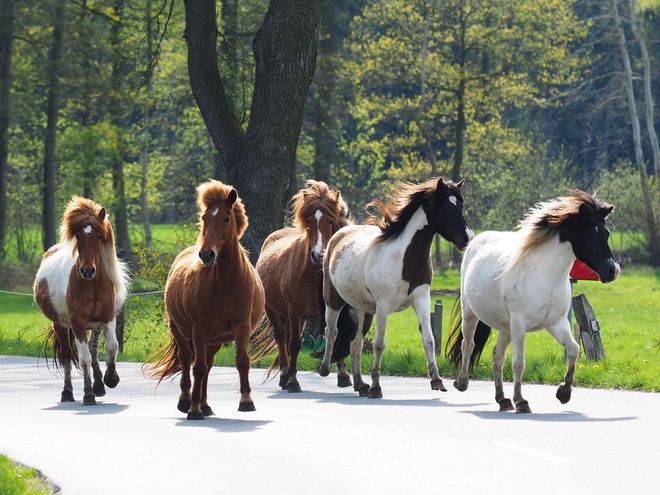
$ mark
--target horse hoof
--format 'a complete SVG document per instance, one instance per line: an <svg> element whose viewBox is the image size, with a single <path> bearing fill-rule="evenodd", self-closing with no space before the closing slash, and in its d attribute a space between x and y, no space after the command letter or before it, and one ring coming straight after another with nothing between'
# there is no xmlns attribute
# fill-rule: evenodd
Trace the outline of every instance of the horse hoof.
<svg viewBox="0 0 660 495"><path fill-rule="evenodd" d="M342 376L338 375L337 380L337 386L341 388L351 387L353 384L351 380L350 376L346 375L347 376Z"/></svg>
<svg viewBox="0 0 660 495"><path fill-rule="evenodd" d="M556 398L562 403L560 404L565 404L569 402L571 397L571 388L569 387L564 387L563 385L558 388L556 395Z"/></svg>
<svg viewBox="0 0 660 495"><path fill-rule="evenodd" d="M381 398L383 397L382 392L382 390L380 386L376 387L371 387L369 390L368 397L371 398Z"/></svg>
<svg viewBox="0 0 660 495"><path fill-rule="evenodd" d="M354 390L358 392L360 397L367 397L369 394L370 385L363 383L362 384L358 386L354 386Z"/></svg>
<svg viewBox="0 0 660 495"><path fill-rule="evenodd" d="M180 399L177 405L177 409L181 412L186 413L190 410L192 403L190 400L184 400Z"/></svg>
<svg viewBox="0 0 660 495"><path fill-rule="evenodd" d="M468 387L468 382L466 381L464 382L459 380L455 380L453 384L456 389L462 392L466 391Z"/></svg>
<svg viewBox="0 0 660 495"><path fill-rule="evenodd" d="M500 407L500 411L509 411L514 410L514 407L510 399L506 398L499 400L498 402Z"/></svg>
<svg viewBox="0 0 660 495"><path fill-rule="evenodd" d="M105 384L106 385L110 388L114 388L116 387L120 380L119 376L115 372L114 374L110 374L106 373L103 380Z"/></svg>
<svg viewBox="0 0 660 495"><path fill-rule="evenodd" d="M287 389L287 385L289 380L289 376L288 375L280 374L279 383L279 385L283 391Z"/></svg>
<svg viewBox="0 0 660 495"><path fill-rule="evenodd" d="M432 379L431 382L431 386L432 390L437 390L445 392L448 390L445 388L441 378L436 378L438 379Z"/></svg>
<svg viewBox="0 0 660 495"><path fill-rule="evenodd" d="M202 406L201 409L203 416L213 416L215 415L210 406L206 405L207 406Z"/></svg>
<svg viewBox="0 0 660 495"><path fill-rule="evenodd" d="M529 406L528 401L524 400L523 400L516 404L516 413L530 413L532 412Z"/></svg>
<svg viewBox="0 0 660 495"><path fill-rule="evenodd" d="M327 377L329 375L330 371L330 370L329 366L325 366L322 364L321 364L318 369L319 375L323 377Z"/></svg>
<svg viewBox="0 0 660 495"><path fill-rule="evenodd" d="M298 393L302 392L301 388L298 382L289 382L286 389L288 393Z"/></svg>
<svg viewBox="0 0 660 495"><path fill-rule="evenodd" d="M72 391L66 390L64 390L61 395L61 399L60 402L76 402L74 397Z"/></svg>
<svg viewBox="0 0 660 495"><path fill-rule="evenodd" d="M83 406L97 405L94 394L85 394L82 403Z"/></svg>
<svg viewBox="0 0 660 495"><path fill-rule="evenodd" d="M203 414L202 412L198 412L192 413L194 412L189 412L187 415L187 419L190 420L201 420L205 419Z"/></svg>
<svg viewBox="0 0 660 495"><path fill-rule="evenodd" d="M239 402L239 404L238 411L243 412L252 412L256 411L256 409L253 402Z"/></svg>
<svg viewBox="0 0 660 495"><path fill-rule="evenodd" d="M92 390L95 396L98 397L102 397L106 395L106 391L104 386L102 382L95 382Z"/></svg>

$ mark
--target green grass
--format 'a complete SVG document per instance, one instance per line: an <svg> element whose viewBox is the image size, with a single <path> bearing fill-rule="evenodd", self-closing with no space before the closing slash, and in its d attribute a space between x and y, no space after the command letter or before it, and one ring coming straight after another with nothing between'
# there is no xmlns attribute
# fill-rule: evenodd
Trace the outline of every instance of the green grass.
<svg viewBox="0 0 660 495"><path fill-rule="evenodd" d="M16 464L4 455L0 455L0 492L3 495L46 495L51 493L51 490L40 476L37 470L20 466Z"/></svg>

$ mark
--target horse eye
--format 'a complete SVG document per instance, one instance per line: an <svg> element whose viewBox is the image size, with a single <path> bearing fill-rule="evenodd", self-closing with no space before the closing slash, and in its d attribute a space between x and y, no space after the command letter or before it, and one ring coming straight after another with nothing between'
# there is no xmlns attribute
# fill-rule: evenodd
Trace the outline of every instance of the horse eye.
<svg viewBox="0 0 660 495"><path fill-rule="evenodd" d="M229 223L230 222L230 218L232 217L228 217L225 219L225 223Z"/></svg>

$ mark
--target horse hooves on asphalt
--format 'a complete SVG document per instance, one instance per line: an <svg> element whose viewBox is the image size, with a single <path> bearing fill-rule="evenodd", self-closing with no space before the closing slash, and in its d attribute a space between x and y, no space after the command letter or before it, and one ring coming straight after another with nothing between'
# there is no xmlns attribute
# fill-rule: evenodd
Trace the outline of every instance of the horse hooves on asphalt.
<svg viewBox="0 0 660 495"><path fill-rule="evenodd" d="M85 394L82 403L83 406L97 405L95 397L96 396L92 393L93 394Z"/></svg>
<svg viewBox="0 0 660 495"><path fill-rule="evenodd" d="M287 385L286 389L288 393L298 393L302 392L302 390L299 383L295 382L289 382Z"/></svg>
<svg viewBox="0 0 660 495"><path fill-rule="evenodd" d="M382 390L380 386L376 387L370 387L368 397L371 398L381 398L383 397Z"/></svg>
<svg viewBox="0 0 660 495"><path fill-rule="evenodd" d="M187 415L187 419L190 420L201 420L205 419L203 413L200 412L196 413L189 412Z"/></svg>
<svg viewBox="0 0 660 495"><path fill-rule="evenodd" d="M446 392L447 390L444 385L442 379L439 378L431 380L431 386L432 390L437 390L441 391Z"/></svg>
<svg viewBox="0 0 660 495"><path fill-rule="evenodd" d="M214 416L215 414L211 408L210 406L206 405L207 406L202 406L201 409L203 416Z"/></svg>
<svg viewBox="0 0 660 495"><path fill-rule="evenodd" d="M98 397L102 397L106 395L106 391L104 386L103 383L99 382L95 382L92 390L95 396Z"/></svg>
<svg viewBox="0 0 660 495"><path fill-rule="evenodd" d="M337 381L337 386L341 388L351 387L353 384L351 380L350 376L339 376L338 374Z"/></svg>
<svg viewBox="0 0 660 495"><path fill-rule="evenodd" d="M106 385L110 388L115 388L118 384L120 380L119 376L115 373L114 374L110 374L106 373L103 380L105 384Z"/></svg>
<svg viewBox="0 0 660 495"><path fill-rule="evenodd" d="M238 410L241 412L252 412L257 411L253 402L240 402Z"/></svg>
<svg viewBox="0 0 660 495"><path fill-rule="evenodd" d="M459 382L459 380L455 380L453 383L453 386L458 390L462 392L466 391L468 387L468 383L466 382Z"/></svg>
<svg viewBox="0 0 660 495"><path fill-rule="evenodd" d="M76 402L76 401L73 395L72 391L66 390L64 390L61 395L61 399L60 402Z"/></svg>
<svg viewBox="0 0 660 495"><path fill-rule="evenodd" d="M184 400L180 399L177 405L177 408L180 412L187 413L190 409L192 405L192 402L188 400Z"/></svg>
<svg viewBox="0 0 660 495"><path fill-rule="evenodd" d="M558 388L556 395L556 398L563 404L565 404L569 402L571 397L571 389L570 387L566 387L563 385ZM565 389L567 388L568 390Z"/></svg>
<svg viewBox="0 0 660 495"><path fill-rule="evenodd" d="M509 411L514 410L514 407L510 399L506 398L499 400L498 402L500 407L500 411Z"/></svg>
<svg viewBox="0 0 660 495"><path fill-rule="evenodd" d="M523 400L516 404L516 413L530 413L532 412L529 406L528 401L524 400Z"/></svg>

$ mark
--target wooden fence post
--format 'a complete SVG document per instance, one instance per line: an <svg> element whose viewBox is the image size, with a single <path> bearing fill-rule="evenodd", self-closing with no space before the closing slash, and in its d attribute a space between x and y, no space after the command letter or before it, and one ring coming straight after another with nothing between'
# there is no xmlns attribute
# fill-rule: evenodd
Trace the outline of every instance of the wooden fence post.
<svg viewBox="0 0 660 495"><path fill-rule="evenodd" d="M573 297L573 309L575 317L580 329L580 337L583 345L586 358L592 360L599 360L605 357L600 328L593 309L584 294Z"/></svg>

